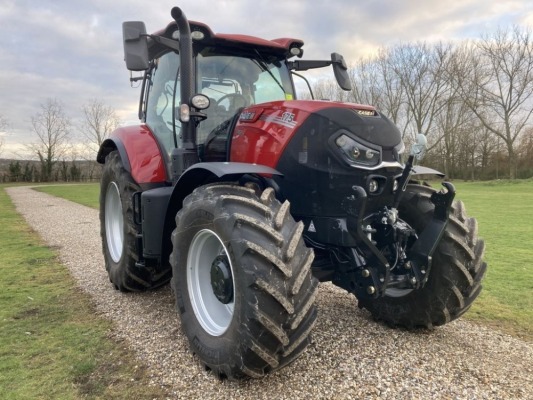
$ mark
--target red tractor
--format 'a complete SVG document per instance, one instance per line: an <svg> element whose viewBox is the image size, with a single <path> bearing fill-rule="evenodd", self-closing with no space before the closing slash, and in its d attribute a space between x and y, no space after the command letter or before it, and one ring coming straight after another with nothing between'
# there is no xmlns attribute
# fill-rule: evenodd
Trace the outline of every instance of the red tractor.
<svg viewBox="0 0 533 400"><path fill-rule="evenodd" d="M482 260L484 244L477 236L477 221L466 216L463 203L453 201L455 189L448 181L440 192L416 181L417 175L441 173L412 164L424 148L424 135L403 165L404 145L398 128L374 107L329 101L297 100L292 76L309 69L332 66L338 84L345 90L352 89L343 57L335 53L326 61L301 60L303 41L289 38L269 40L238 34L214 34L206 24L189 21L177 6L171 13L174 21L155 34L147 34L143 22L123 23L125 59L129 71L143 71L141 92L139 111L140 125L118 128L99 150L97 161L104 164L100 200L101 233L106 267L114 287L122 291L139 291L157 288L171 281L183 330L202 363L223 378L261 377L290 363L306 349L317 315L315 300L319 281L330 281L356 296L359 306L389 325L411 329L445 324L465 313L479 293L486 265Z"/></svg>

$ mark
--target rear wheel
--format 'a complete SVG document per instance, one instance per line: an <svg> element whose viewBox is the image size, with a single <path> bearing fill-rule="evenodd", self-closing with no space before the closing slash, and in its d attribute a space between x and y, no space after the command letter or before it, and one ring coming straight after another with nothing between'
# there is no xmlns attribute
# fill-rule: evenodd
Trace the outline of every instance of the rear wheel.
<svg viewBox="0 0 533 400"><path fill-rule="evenodd" d="M171 272L168 266L159 272L154 269L135 265L139 260L137 249L136 239L139 229L135 223L132 197L134 193L140 191L140 187L135 183L129 172L124 169L120 156L117 151L113 151L107 156L102 175L100 191L100 220L102 245L106 269L109 275L110 280L116 288L122 291L142 291L160 286L169 281Z"/></svg>
<svg viewBox="0 0 533 400"><path fill-rule="evenodd" d="M311 273L310 268L314 256L312 250L306 248L301 237L303 224L294 222L289 213L289 203L279 204L271 188L266 189L259 198L252 189L234 185L215 184L198 188L186 199L176 218L176 229L172 234L173 250L171 257L173 269L172 287L175 293L183 329L189 340L192 349L206 366L222 377L234 378L247 377L258 378L291 362L301 354L310 341L310 333L316 319L316 308L314 304L318 283Z"/></svg>
<svg viewBox="0 0 533 400"><path fill-rule="evenodd" d="M477 223L475 219L467 217L463 202L454 201L448 223L442 238L433 255L433 260L429 278L425 286L419 290L407 289L387 289L384 297L376 299L359 299L359 306L368 309L375 318L394 326L402 326L408 328L425 327L429 328L447 323L459 317L468 310L481 291L481 282L486 271L486 264L482 259L484 251L484 243L477 235ZM430 199L431 195L435 190L427 186L409 185L399 207L399 216L420 233L429 222L433 214L434 206Z"/></svg>

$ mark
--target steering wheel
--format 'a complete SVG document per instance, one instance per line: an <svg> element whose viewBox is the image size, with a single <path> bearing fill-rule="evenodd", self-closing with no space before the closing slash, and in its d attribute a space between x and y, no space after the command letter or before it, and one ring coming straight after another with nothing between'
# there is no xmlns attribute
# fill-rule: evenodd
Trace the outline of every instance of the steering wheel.
<svg viewBox="0 0 533 400"><path fill-rule="evenodd" d="M221 105L221 103L227 99L229 100L229 107L227 111L231 111L231 109L236 109L240 107L235 107L236 102L239 100L243 101L242 102L242 106L246 106L247 102L247 100L242 94L236 93L230 93L221 97L221 98L216 101L216 105L217 107Z"/></svg>

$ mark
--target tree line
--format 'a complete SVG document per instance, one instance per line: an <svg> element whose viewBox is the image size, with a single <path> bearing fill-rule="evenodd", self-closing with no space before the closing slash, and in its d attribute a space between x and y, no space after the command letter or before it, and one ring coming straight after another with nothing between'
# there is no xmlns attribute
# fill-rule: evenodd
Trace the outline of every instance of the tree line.
<svg viewBox="0 0 533 400"><path fill-rule="evenodd" d="M350 92L341 91L333 80L317 81L313 86L315 98L369 104L374 105L398 126L407 145L411 143L419 132L427 136L429 147L424 164L441 170L450 178L472 179L527 178L533 176L533 126L532 122L533 102L533 47L531 31L516 26L508 29L502 29L476 40L470 40L457 43L443 43L431 44L424 42L408 43L380 49L376 56L360 60L348 69L353 88Z"/></svg>
<svg viewBox="0 0 533 400"><path fill-rule="evenodd" d="M82 107L83 119L77 127L65 113L62 103L58 99L48 98L40 107L40 111L31 117L32 132L34 140L25 147L31 158L38 161L27 161L23 164L19 161L11 161L6 169L1 173L0 179L5 182L36 182L96 180L100 178L100 170L95 160L98 149L103 142L120 123L119 119L114 109L99 100L95 99ZM7 130L9 125L6 119L0 115L0 131ZM76 138L80 132L83 139L83 145L76 144ZM0 141L0 155L2 149L3 141Z"/></svg>
<svg viewBox="0 0 533 400"><path fill-rule="evenodd" d="M28 161L10 160L0 167L0 182L59 182L92 182L100 179L101 173L101 167L95 161L89 160L60 160L52 171L52 175L45 181L41 174L43 169L39 161Z"/></svg>

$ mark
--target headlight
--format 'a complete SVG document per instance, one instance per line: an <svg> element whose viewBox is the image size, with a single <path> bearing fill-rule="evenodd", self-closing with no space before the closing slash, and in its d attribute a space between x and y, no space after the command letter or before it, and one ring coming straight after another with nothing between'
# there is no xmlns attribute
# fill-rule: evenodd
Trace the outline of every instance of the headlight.
<svg viewBox="0 0 533 400"><path fill-rule="evenodd" d="M367 146L344 134L342 134L334 140L336 145L347 162L353 165L358 165L370 167L378 165L381 160L381 152Z"/></svg>
<svg viewBox="0 0 533 400"><path fill-rule="evenodd" d="M196 109L203 110L208 108L210 104L210 100L209 99L206 95L200 94L195 94L191 99L191 103Z"/></svg>

